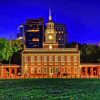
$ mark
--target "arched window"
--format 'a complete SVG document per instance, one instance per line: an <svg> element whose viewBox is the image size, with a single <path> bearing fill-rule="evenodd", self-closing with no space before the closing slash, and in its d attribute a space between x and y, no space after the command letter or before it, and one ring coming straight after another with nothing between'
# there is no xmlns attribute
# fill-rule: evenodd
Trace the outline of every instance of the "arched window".
<svg viewBox="0 0 100 100"><path fill-rule="evenodd" d="M65 62L65 56L61 56L61 62Z"/></svg>
<svg viewBox="0 0 100 100"><path fill-rule="evenodd" d="M49 62L53 62L53 56L49 56Z"/></svg>
<svg viewBox="0 0 100 100"><path fill-rule="evenodd" d="M46 74L47 72L47 68L43 68L43 74Z"/></svg>
<svg viewBox="0 0 100 100"><path fill-rule="evenodd" d="M41 62L41 56L37 56L37 62Z"/></svg>
<svg viewBox="0 0 100 100"><path fill-rule="evenodd" d="M59 56L55 56L55 62L58 62L59 60Z"/></svg>
<svg viewBox="0 0 100 100"><path fill-rule="evenodd" d="M31 56L31 62L34 62L35 61L35 57L33 56Z"/></svg>
<svg viewBox="0 0 100 100"><path fill-rule="evenodd" d="M31 73L34 74L34 67L31 67Z"/></svg>
<svg viewBox="0 0 100 100"><path fill-rule="evenodd" d="M28 62L28 56L25 56L25 62Z"/></svg>
<svg viewBox="0 0 100 100"><path fill-rule="evenodd" d="M67 56L67 62L71 62L71 56Z"/></svg>
<svg viewBox="0 0 100 100"><path fill-rule="evenodd" d="M43 59L44 62L47 62L47 56L44 56Z"/></svg>

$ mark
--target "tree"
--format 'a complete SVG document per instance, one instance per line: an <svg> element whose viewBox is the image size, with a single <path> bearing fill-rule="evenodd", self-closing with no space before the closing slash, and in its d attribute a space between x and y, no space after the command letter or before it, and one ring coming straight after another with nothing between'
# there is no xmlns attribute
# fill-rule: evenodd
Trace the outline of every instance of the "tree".
<svg viewBox="0 0 100 100"><path fill-rule="evenodd" d="M93 45L81 44L74 42L71 43L66 45L66 47L71 48L75 48L77 44L78 46L78 48L80 52L80 57L81 63L98 63L99 62L100 64L100 47L99 47L95 45Z"/></svg>
<svg viewBox="0 0 100 100"><path fill-rule="evenodd" d="M1 62L5 59L4 54L5 50L4 49L8 43L8 41L4 38L0 38L0 62ZM3 51L4 51L4 52L3 53Z"/></svg>
<svg viewBox="0 0 100 100"><path fill-rule="evenodd" d="M5 62L9 60L9 64L10 62L11 58L15 52L16 54L17 52L22 50L22 45L23 45L21 40L8 40L3 38L3 40L1 37L0 42L0 57L2 62Z"/></svg>
<svg viewBox="0 0 100 100"><path fill-rule="evenodd" d="M22 59L20 58L22 58L21 54L22 56L23 46L23 42L20 40L16 40L14 41L13 42L15 47L18 48L17 52L14 52L11 58L11 63L14 64L19 64L20 66L21 62Z"/></svg>

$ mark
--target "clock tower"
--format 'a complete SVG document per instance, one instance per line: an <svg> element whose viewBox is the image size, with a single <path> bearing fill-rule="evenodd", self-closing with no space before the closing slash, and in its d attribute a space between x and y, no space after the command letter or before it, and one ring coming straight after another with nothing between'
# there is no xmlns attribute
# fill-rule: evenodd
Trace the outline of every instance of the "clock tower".
<svg viewBox="0 0 100 100"><path fill-rule="evenodd" d="M47 27L45 31L45 40L43 46L45 48L49 48L50 49L54 48L58 48L58 45L56 39L56 32L54 28L54 23L52 21L51 10L49 10L49 20L47 24L46 23Z"/></svg>

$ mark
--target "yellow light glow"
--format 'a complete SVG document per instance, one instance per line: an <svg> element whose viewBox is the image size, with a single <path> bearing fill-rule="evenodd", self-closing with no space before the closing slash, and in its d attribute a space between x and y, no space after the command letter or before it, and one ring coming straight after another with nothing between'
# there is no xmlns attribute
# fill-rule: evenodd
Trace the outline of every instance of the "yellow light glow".
<svg viewBox="0 0 100 100"><path fill-rule="evenodd" d="M49 37L49 39L52 39L53 38L51 34Z"/></svg>
<svg viewBox="0 0 100 100"><path fill-rule="evenodd" d="M52 49L52 45L49 45L49 49Z"/></svg>

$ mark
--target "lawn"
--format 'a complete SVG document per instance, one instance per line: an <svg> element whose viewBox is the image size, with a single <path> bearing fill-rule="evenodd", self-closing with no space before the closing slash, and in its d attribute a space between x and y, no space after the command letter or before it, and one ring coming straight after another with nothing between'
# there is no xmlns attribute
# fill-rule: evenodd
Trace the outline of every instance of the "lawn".
<svg viewBox="0 0 100 100"><path fill-rule="evenodd" d="M17 79L15 80L0 80L0 100L70 100L71 97L72 99L73 100L100 100L100 79Z"/></svg>

